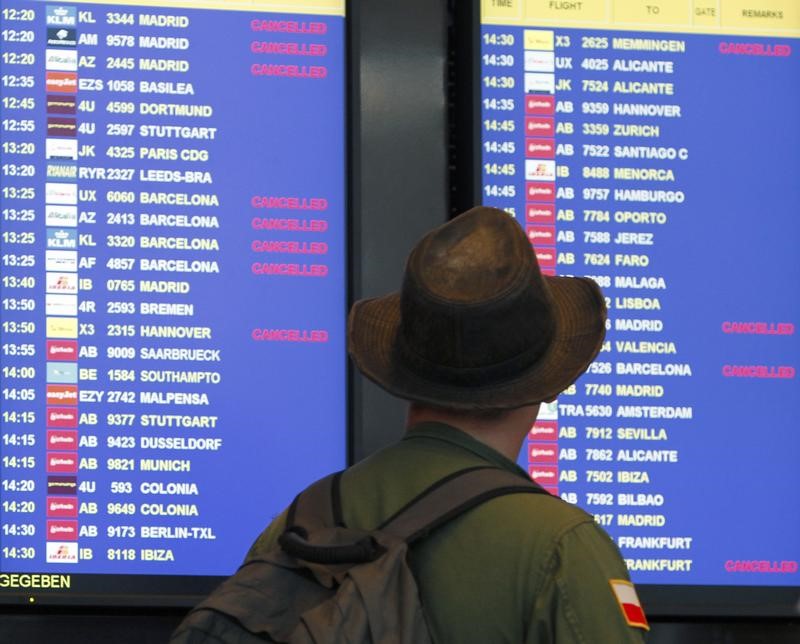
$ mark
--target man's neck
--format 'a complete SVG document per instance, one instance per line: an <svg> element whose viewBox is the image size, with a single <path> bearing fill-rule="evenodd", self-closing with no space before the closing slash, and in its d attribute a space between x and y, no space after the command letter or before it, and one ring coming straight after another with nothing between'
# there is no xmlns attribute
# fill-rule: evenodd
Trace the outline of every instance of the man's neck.
<svg viewBox="0 0 800 644"><path fill-rule="evenodd" d="M407 420L407 429L423 422L438 422L447 424L457 428L502 454L512 461L516 461L524 440L537 417L539 405L533 405L495 414L470 413L429 407L413 403L409 406Z"/></svg>

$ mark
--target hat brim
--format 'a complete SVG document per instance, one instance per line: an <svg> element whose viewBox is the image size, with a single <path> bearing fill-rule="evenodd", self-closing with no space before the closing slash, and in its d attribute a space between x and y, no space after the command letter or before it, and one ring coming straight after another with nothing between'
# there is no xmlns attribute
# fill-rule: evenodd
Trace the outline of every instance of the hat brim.
<svg viewBox="0 0 800 644"><path fill-rule="evenodd" d="M363 374L390 393L404 399L442 407L467 410L496 409L512 409L552 399L574 382L588 367L600 351L605 336L606 310L605 300L596 282L586 278L553 276L543 276L552 294L555 329L551 343L536 363L510 380L489 386L468 387L430 379L408 368L397 348L397 340L401 321L400 294L396 292L383 297L358 301L352 307L348 321L348 350L354 362Z"/></svg>

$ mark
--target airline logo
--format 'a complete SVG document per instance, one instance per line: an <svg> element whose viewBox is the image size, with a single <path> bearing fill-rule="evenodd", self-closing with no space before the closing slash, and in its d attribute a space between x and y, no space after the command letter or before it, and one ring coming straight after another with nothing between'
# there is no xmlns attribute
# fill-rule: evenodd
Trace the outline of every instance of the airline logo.
<svg viewBox="0 0 800 644"><path fill-rule="evenodd" d="M555 74L551 73L529 72L525 72L525 93L543 93L554 94L555 90Z"/></svg>
<svg viewBox="0 0 800 644"><path fill-rule="evenodd" d="M63 117L47 117L47 136L72 137L77 136L77 122L75 118Z"/></svg>
<svg viewBox="0 0 800 644"><path fill-rule="evenodd" d="M77 272L78 256L77 251L71 250L45 250L45 263L46 271L56 271Z"/></svg>
<svg viewBox="0 0 800 644"><path fill-rule="evenodd" d="M46 517L78 517L78 503L77 499L67 497L47 496Z"/></svg>
<svg viewBox="0 0 800 644"><path fill-rule="evenodd" d="M555 139L529 138L526 141L526 157L533 158L546 158L551 159L555 157Z"/></svg>
<svg viewBox="0 0 800 644"><path fill-rule="evenodd" d="M539 421L538 419L529 432L528 439L540 441L555 441L558 437L558 423L551 421Z"/></svg>
<svg viewBox="0 0 800 644"><path fill-rule="evenodd" d="M525 179L531 181L540 181L551 182L555 181L556 161L535 159L525 159Z"/></svg>
<svg viewBox="0 0 800 644"><path fill-rule="evenodd" d="M554 204L526 204L526 221L549 224L547 223L554 224L556 220L556 212Z"/></svg>
<svg viewBox="0 0 800 644"><path fill-rule="evenodd" d="M77 318L71 317L46 317L46 338L59 338L74 339L78 337L78 325Z"/></svg>
<svg viewBox="0 0 800 644"><path fill-rule="evenodd" d="M558 449L556 445L545 443L531 443L529 446L529 463L557 463L558 459Z"/></svg>
<svg viewBox="0 0 800 644"><path fill-rule="evenodd" d="M78 405L78 389L77 385L59 385L49 384L46 389L46 405Z"/></svg>
<svg viewBox="0 0 800 644"><path fill-rule="evenodd" d="M45 382L55 384L77 384L78 380L78 372L77 363L61 362L46 362L46 369L47 373Z"/></svg>
<svg viewBox="0 0 800 644"><path fill-rule="evenodd" d="M550 30L542 30L526 29L524 32L524 49L549 50L554 50L554 32Z"/></svg>
<svg viewBox="0 0 800 644"><path fill-rule="evenodd" d="M55 5L50 5L46 7L46 22L47 26L67 27L72 27L76 26L77 20L77 10L75 6Z"/></svg>
<svg viewBox="0 0 800 644"><path fill-rule="evenodd" d="M52 430L47 430L47 450L78 450L78 432L74 430L54 429Z"/></svg>
<svg viewBox="0 0 800 644"><path fill-rule="evenodd" d="M78 546L77 542L66 542L48 541L46 544L46 563L52 563L69 564L78 563Z"/></svg>
<svg viewBox="0 0 800 644"><path fill-rule="evenodd" d="M550 115L555 113L555 96L539 95L529 95L525 97L525 110L526 114L541 115Z"/></svg>
<svg viewBox="0 0 800 644"><path fill-rule="evenodd" d="M72 495L77 495L77 476L70 476L52 475L47 477L47 495L63 495L67 494Z"/></svg>
<svg viewBox="0 0 800 644"><path fill-rule="evenodd" d="M76 316L78 311L78 300L77 295L61 294L49 293L45 295L45 310L47 316Z"/></svg>
<svg viewBox="0 0 800 644"><path fill-rule="evenodd" d="M78 63L78 57L77 50L71 49L46 49L45 60L45 69L53 71L77 71Z"/></svg>
<svg viewBox="0 0 800 644"><path fill-rule="evenodd" d="M77 453L65 452L47 452L47 472L58 473L77 473L78 467L78 457Z"/></svg>
<svg viewBox="0 0 800 644"><path fill-rule="evenodd" d="M544 268L553 268L556 264L556 255L555 248L534 248L537 260L544 273Z"/></svg>
<svg viewBox="0 0 800 644"><path fill-rule="evenodd" d="M554 51L546 51L526 50L524 53L524 71L529 72L554 72L555 68L554 61Z"/></svg>
<svg viewBox="0 0 800 644"><path fill-rule="evenodd" d="M76 227L78 222L78 213L77 206L45 205L45 225L49 227L56 227L61 226Z"/></svg>
<svg viewBox="0 0 800 644"><path fill-rule="evenodd" d="M45 79L46 92L73 94L77 92L78 78L76 72L67 72L47 71Z"/></svg>
<svg viewBox="0 0 800 644"><path fill-rule="evenodd" d="M526 226L526 232L528 237L532 244L537 245L555 245L556 239L556 230L554 226Z"/></svg>
<svg viewBox="0 0 800 644"><path fill-rule="evenodd" d="M60 139L46 138L46 156L47 160L71 160L76 161L78 156L78 143L76 139Z"/></svg>
<svg viewBox="0 0 800 644"><path fill-rule="evenodd" d="M47 248L64 249L73 249L77 248L77 231L73 229L55 228L49 228L47 231Z"/></svg>
<svg viewBox="0 0 800 644"><path fill-rule="evenodd" d="M78 355L78 344L76 340L46 340L46 359L49 361L77 361Z"/></svg>
<svg viewBox="0 0 800 644"><path fill-rule="evenodd" d="M545 420L558 421L558 405L557 400L549 403L541 403L537 420ZM555 253L553 249L553 257L555 261Z"/></svg>
<svg viewBox="0 0 800 644"><path fill-rule="evenodd" d="M64 95L47 95L46 100L46 111L50 114L76 114L77 108L77 104L76 97Z"/></svg>
<svg viewBox="0 0 800 644"><path fill-rule="evenodd" d="M47 164L47 170L46 175L47 179L73 181L77 180L77 166L73 163L52 162Z"/></svg>
<svg viewBox="0 0 800 644"><path fill-rule="evenodd" d="M558 480L558 466L536 465L529 465L528 471L531 478L542 486L557 486Z"/></svg>
<svg viewBox="0 0 800 644"><path fill-rule="evenodd" d="M529 182L526 185L526 199L530 201L537 201L554 202L556 195L555 183Z"/></svg>
<svg viewBox="0 0 800 644"><path fill-rule="evenodd" d="M49 293L77 294L78 288L77 273L52 273L48 272L46 275L46 292Z"/></svg>
<svg viewBox="0 0 800 644"><path fill-rule="evenodd" d="M528 136L545 136L550 137L555 135L555 125L553 117L525 117L525 134Z"/></svg>
<svg viewBox="0 0 800 644"><path fill-rule="evenodd" d="M47 204L68 205L77 205L77 184L71 183L57 183L45 182L45 200Z"/></svg>
<svg viewBox="0 0 800 644"><path fill-rule="evenodd" d="M76 541L78 537L78 522L75 520L47 520L47 540L61 540Z"/></svg>
<svg viewBox="0 0 800 644"><path fill-rule="evenodd" d="M48 407L46 411L46 426L58 428L73 428L78 426L78 411L76 407Z"/></svg>
<svg viewBox="0 0 800 644"><path fill-rule="evenodd" d="M57 27L47 27L47 39L46 43L47 47L62 47L73 48L77 46L77 34L75 28Z"/></svg>

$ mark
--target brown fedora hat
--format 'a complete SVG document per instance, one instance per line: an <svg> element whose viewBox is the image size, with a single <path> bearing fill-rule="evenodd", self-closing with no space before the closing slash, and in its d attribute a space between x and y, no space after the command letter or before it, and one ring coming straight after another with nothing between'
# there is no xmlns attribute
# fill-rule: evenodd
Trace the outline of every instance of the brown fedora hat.
<svg viewBox="0 0 800 644"><path fill-rule="evenodd" d="M586 278L542 276L528 237L509 214L493 208L475 207L425 235L408 257L401 292L359 301L352 306L348 322L348 351L362 373L392 394L405 399L453 409L511 409L551 399L578 379L599 352L605 335L606 309L604 297L595 282Z"/></svg>

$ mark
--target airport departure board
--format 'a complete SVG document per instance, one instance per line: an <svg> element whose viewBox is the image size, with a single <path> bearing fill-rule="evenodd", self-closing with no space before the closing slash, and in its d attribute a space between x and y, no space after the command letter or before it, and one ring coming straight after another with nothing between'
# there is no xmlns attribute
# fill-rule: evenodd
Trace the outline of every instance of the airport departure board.
<svg viewBox="0 0 800 644"><path fill-rule="evenodd" d="M798 586L800 551L800 390L798 383L800 284L800 4L789 0L651 0L485 0L481 4L478 94L481 202L510 211L525 228L545 273L589 275L603 288L609 311L607 339L597 360L579 382L543 409L519 459L531 476L567 500L589 510L620 547L634 581L646 584L726 586Z"/></svg>
<svg viewBox="0 0 800 644"><path fill-rule="evenodd" d="M216 577L233 573L257 534L306 484L346 464L345 322L346 294L344 2L333 0L59 3L4 0L0 14L1 61L0 328L0 593L16 595L121 593L135 582L109 582L107 575ZM192 585L176 584L177 592L189 594Z"/></svg>

